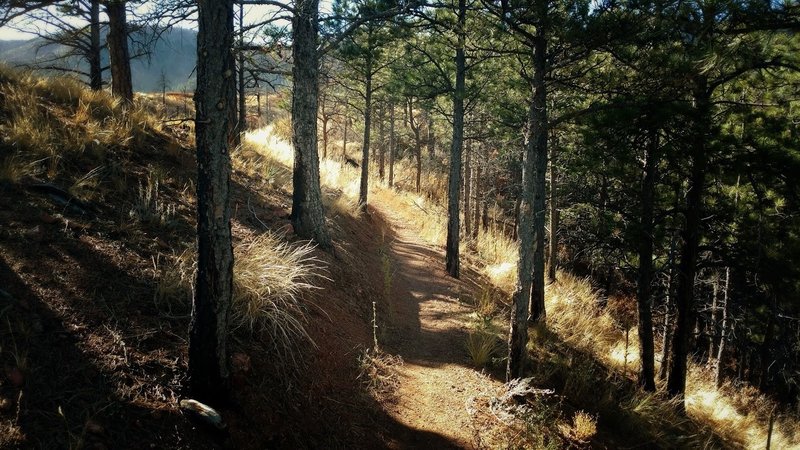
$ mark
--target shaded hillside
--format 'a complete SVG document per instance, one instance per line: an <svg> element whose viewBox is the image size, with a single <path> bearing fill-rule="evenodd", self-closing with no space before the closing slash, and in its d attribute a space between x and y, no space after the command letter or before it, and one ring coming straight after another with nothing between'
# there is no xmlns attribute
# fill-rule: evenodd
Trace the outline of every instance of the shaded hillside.
<svg viewBox="0 0 800 450"><path fill-rule="evenodd" d="M415 435L385 415L359 382L359 357L370 344L369 311L380 286L379 263L380 228L347 214L335 217L339 259L311 249L288 234L288 192L263 177L238 169L232 178L236 261L256 276L241 276L236 280L238 297L245 299L264 275L280 279L281 289L271 282L263 306L271 312L279 300L315 341L271 335L271 326L250 331L241 327L232 335L234 402L221 412L229 425L228 436L215 436L181 415L176 404L184 393L195 231L194 218L194 150L183 128L162 128L161 121L140 104L124 118L121 107L106 94L89 92L72 81L25 76L3 69L0 77L0 163L0 397L0 448L216 448L224 444L236 448L381 447L386 433ZM265 325L279 323L267 317Z"/></svg>

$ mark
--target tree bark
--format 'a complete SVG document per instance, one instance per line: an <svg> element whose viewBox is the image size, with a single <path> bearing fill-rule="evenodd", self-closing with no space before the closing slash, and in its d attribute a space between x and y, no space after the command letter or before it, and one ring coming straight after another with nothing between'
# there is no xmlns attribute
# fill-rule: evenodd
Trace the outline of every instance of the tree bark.
<svg viewBox="0 0 800 450"><path fill-rule="evenodd" d="M246 103L245 80L245 60L243 48L244 48L244 3L239 3L238 31L239 37L238 42L239 46L238 53L238 87L237 91L238 97L238 114L237 133L239 141L241 141L241 137L247 130L247 116Z"/></svg>
<svg viewBox="0 0 800 450"><path fill-rule="evenodd" d="M109 31L107 39L110 60L112 83L112 94L128 104L133 103L133 93L128 40L126 1L120 0L109 0L106 4L106 10L109 21Z"/></svg>
<svg viewBox="0 0 800 450"><path fill-rule="evenodd" d="M343 134L342 157L343 162L348 158L347 149L347 139L348 123L349 119L345 110L343 122Z"/></svg>
<svg viewBox="0 0 800 450"><path fill-rule="evenodd" d="M317 117L319 86L318 24L319 0L298 0L295 5L292 21L293 92L292 106L293 141L295 152L293 175L293 199L291 220L295 233L302 238L313 239L322 249L331 249L332 245L325 221L320 182L317 136Z"/></svg>
<svg viewBox="0 0 800 450"><path fill-rule="evenodd" d="M322 125L323 131L322 129L323 141L323 159L327 159L328 155L328 151L329 133L328 127L330 119L329 116L323 114L322 121Z"/></svg>
<svg viewBox="0 0 800 450"><path fill-rule="evenodd" d="M460 275L460 259L459 255L460 235L460 225L459 196L461 181L461 175L464 117L465 78L466 68L465 48L466 34L466 0L459 0L459 4L457 32L458 40L456 52L456 82L453 94L453 118L452 145L451 149L448 192L448 221L446 247L446 270L453 277L457 279Z"/></svg>
<svg viewBox="0 0 800 450"><path fill-rule="evenodd" d="M548 260L548 282L553 284L556 280L557 261L558 245L558 234L559 212L557 206L557 180L556 157L556 145L549 147L551 152L549 169L550 173L550 195L549 206L550 226Z"/></svg>
<svg viewBox="0 0 800 450"><path fill-rule="evenodd" d="M391 189L394 183L394 165L396 150L395 116L395 105L392 101L390 104L390 126L389 159L389 167L388 184Z"/></svg>
<svg viewBox="0 0 800 450"><path fill-rule="evenodd" d="M468 237L472 235L472 218L471 214L472 208L471 202L472 188L472 176L471 172L472 168L471 161L471 153L470 149L471 143L464 146L465 151L464 164L464 198L463 202L464 208L464 226L465 236Z"/></svg>
<svg viewBox="0 0 800 450"><path fill-rule="evenodd" d="M427 146L430 159L433 160L435 159L435 145L436 141L434 127L434 120L431 112L430 111L427 113L428 121L428 126L427 133L428 131L427 142Z"/></svg>
<svg viewBox="0 0 800 450"><path fill-rule="evenodd" d="M544 322L546 317L544 293L544 252L546 177L548 150L548 132L547 97L545 75L547 68L547 39L545 33L547 18L547 1L539 0L536 5L542 26L538 26L534 36L533 49L533 64L534 72L533 76L532 127L528 138L534 149L533 204L534 251L530 322Z"/></svg>
<svg viewBox="0 0 800 450"><path fill-rule="evenodd" d="M654 341L652 315L652 294L654 231L654 222L653 218L655 186L659 144L657 131L652 131L650 139L650 145L645 156L645 162L644 171L640 194L640 205L639 244L638 255L639 261L637 287L638 329L641 367L638 380L641 387L646 391L652 392L656 391L655 380Z"/></svg>
<svg viewBox="0 0 800 450"><path fill-rule="evenodd" d="M369 167L370 149L371 118L372 110L372 59L368 55L366 63L366 68L364 122L364 130L362 148L361 175L360 180L359 201L358 199L359 209L363 212L367 212Z"/></svg>
<svg viewBox="0 0 800 450"><path fill-rule="evenodd" d="M197 224L198 244L198 264L189 340L189 377L192 394L201 401L217 403L225 400L229 386L227 347L228 317L232 299L233 259L230 218L231 210L229 201L230 183L230 151L235 125L231 121L229 104L235 102L235 64L231 50L233 42L233 0L200 0L198 16L198 47L196 110L196 133L198 169L197 190L198 220Z"/></svg>
<svg viewBox="0 0 800 450"><path fill-rule="evenodd" d="M710 128L710 97L706 83L701 81L695 92L696 119L694 125L691 160L692 164L689 182L689 190L686 197L685 223L682 235L683 240L677 276L676 308L677 312L676 322L672 345L672 355L667 386L667 391L671 396L684 399L689 349L689 339L694 317L694 285L701 232L701 215L707 160L706 137Z"/></svg>
<svg viewBox="0 0 800 450"><path fill-rule="evenodd" d="M382 182L385 178L385 103L380 106L378 133L379 133L379 148L378 155L379 163L378 167L379 173L379 178Z"/></svg>
<svg viewBox="0 0 800 450"><path fill-rule="evenodd" d="M718 333L719 325L718 326L719 318L719 272L715 270L712 279L712 303L710 311L710 320L708 326L708 334L709 340L707 362L708 366L713 366L716 355Z"/></svg>
<svg viewBox="0 0 800 450"><path fill-rule="evenodd" d="M534 69L533 77L530 81L532 98L529 105L525 144L522 163L522 177L517 230L519 239L518 279L514 293L509 338L509 354L506 375L507 380L522 377L527 356L527 329L529 320L544 320L543 297L541 305L531 306L532 303L539 301L536 283L543 281L543 271L538 273L535 269L537 249L543 228L543 192L539 177L544 175L542 164L546 164L547 124L545 73L546 65L546 43L543 27L539 26L536 31L532 48L533 52L532 56ZM537 0L534 6L539 14L540 21L546 17L547 3L543 0ZM542 276L539 282L536 278L538 274ZM542 207L541 211L537 210L538 205ZM540 153L545 150L544 158ZM541 213L541 222L538 217Z"/></svg>
<svg viewBox="0 0 800 450"><path fill-rule="evenodd" d="M422 126L417 117L415 117L413 106L413 97L409 97L407 104L408 109L407 113L408 123L414 135L414 143L415 141L414 153L416 164L416 173L415 188L417 193L420 193L421 187L421 165L422 145L421 128Z"/></svg>
<svg viewBox="0 0 800 450"><path fill-rule="evenodd" d="M722 321L720 329L720 336L719 345L717 351L717 357L715 369L715 383L717 387L721 387L723 379L722 376L723 357L725 349L726 341L728 335L729 321L729 307L730 273L730 267L726 267L725 283L723 295L722 316Z"/></svg>
<svg viewBox="0 0 800 450"><path fill-rule="evenodd" d="M475 153L474 169L475 173L474 180L474 189L473 222L472 237L475 242L477 242L480 228L480 219L482 200L482 162L478 158L478 152Z"/></svg>
<svg viewBox="0 0 800 450"><path fill-rule="evenodd" d="M102 75L101 50L100 13L100 0L92 0L90 7L90 46L88 58L90 73L90 88L95 91L102 90L103 86Z"/></svg>

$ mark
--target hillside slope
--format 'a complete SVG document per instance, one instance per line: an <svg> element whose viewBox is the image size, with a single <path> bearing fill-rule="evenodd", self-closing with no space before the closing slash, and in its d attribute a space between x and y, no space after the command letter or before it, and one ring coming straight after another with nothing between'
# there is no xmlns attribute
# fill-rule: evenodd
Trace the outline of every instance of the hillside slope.
<svg viewBox="0 0 800 450"><path fill-rule="evenodd" d="M230 426L227 438L200 429L178 411L177 403L184 393L191 276L191 254L194 243L194 159L190 141L181 128L165 129L143 109L129 114L139 125L129 126L112 100L63 80L44 80L4 70L0 77L0 127L6 139L0 144L0 363L0 448L212 448L223 445L235 448L384 446L384 435L402 433L402 427L382 411L359 379L359 356L371 345L370 324L371 303L380 289L379 255L381 226L347 215L338 215L332 224L339 247L336 257L315 250L310 256L315 288L302 292L305 326L314 342L293 341L294 361L269 334L237 330L233 337L234 401L222 414ZM245 254L261 236L272 236L268 257L297 265L279 248L300 249L288 230L288 193L264 179L237 170L233 177L233 228L238 255Z"/></svg>

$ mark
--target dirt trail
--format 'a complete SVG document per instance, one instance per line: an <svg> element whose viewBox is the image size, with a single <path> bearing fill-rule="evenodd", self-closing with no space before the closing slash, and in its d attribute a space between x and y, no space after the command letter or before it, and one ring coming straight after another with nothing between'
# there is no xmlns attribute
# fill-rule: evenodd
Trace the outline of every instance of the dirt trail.
<svg viewBox="0 0 800 450"><path fill-rule="evenodd" d="M413 430L418 430L410 442L400 436L394 446L407 449L409 445L427 447L429 438L436 436L436 447L441 448L444 441L452 448L475 448L474 430L467 406L472 397L498 386L499 382L473 369L465 345L469 331L469 316L471 309L468 304L476 288L472 281L478 274L465 274L464 281L450 278L444 270L444 253L415 236L415 232L403 225L402 219L386 211L380 211L395 233L394 240L389 244L390 254L395 271L389 321L393 324L384 346L387 351L403 358L404 364L398 368L400 383L396 403L387 406L389 414L398 422Z"/></svg>

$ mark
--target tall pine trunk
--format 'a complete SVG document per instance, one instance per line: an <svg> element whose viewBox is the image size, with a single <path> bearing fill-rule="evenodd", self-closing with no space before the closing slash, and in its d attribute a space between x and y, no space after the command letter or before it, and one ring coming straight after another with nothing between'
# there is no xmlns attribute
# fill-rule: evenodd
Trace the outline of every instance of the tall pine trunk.
<svg viewBox="0 0 800 450"><path fill-rule="evenodd" d="M232 299L233 259L230 218L231 212L229 199L230 183L230 152L234 129L229 112L229 103L235 102L235 63L230 50L233 43L233 0L200 0L198 18L198 48L196 107L196 133L198 172L197 187L197 206L198 264L189 341L189 377L192 394L202 401L220 402L225 400L229 385L227 346L228 318Z"/></svg>
<svg viewBox="0 0 800 450"><path fill-rule="evenodd" d="M291 220L295 233L302 238L313 239L322 249L330 249L332 245L325 221L320 182L317 134L317 118L319 87L319 56L317 48L318 30L319 0L296 0L292 22L292 52L293 62L292 117L294 154L293 185L293 198Z"/></svg>
<svg viewBox="0 0 800 450"><path fill-rule="evenodd" d="M657 131L652 131L650 139L650 145L645 156L645 163L640 195L640 213L638 257L639 261L637 285L638 331L641 367L638 380L641 387L646 391L654 392L656 388L655 383L655 372L654 343L652 313L652 294L654 231L654 196L659 144Z"/></svg>
<svg viewBox="0 0 800 450"><path fill-rule="evenodd" d="M380 111L378 119L379 120L378 131L379 137L378 162L379 178L382 182L385 178L385 103L381 105L379 111Z"/></svg>
<svg viewBox="0 0 800 450"><path fill-rule="evenodd" d="M103 86L102 75L101 50L100 11L100 0L92 0L90 7L90 45L88 58L90 74L90 89L97 91L102 90Z"/></svg>
<svg viewBox="0 0 800 450"><path fill-rule="evenodd" d="M429 111L427 114L428 119L427 130L427 146L430 159L433 160L435 159L435 147L436 141L434 127L434 120L431 112Z"/></svg>
<svg viewBox="0 0 800 450"><path fill-rule="evenodd" d="M525 147L523 155L521 189L518 218L519 258L517 271L518 279L514 293L509 336L509 354L506 375L507 380L522 377L527 357L528 325L529 319L537 320L544 317L543 305L531 308L531 303L536 302L537 274L535 269L538 240L538 236L543 230L536 228L539 224L537 218L538 195L543 197L538 177L544 173L540 165L547 160L540 154L543 148L546 152L547 137L545 72L546 64L546 44L542 27L537 27L533 48L534 75L530 82L532 96L529 105ZM544 0L538 0L536 6L541 18L545 18L547 5ZM541 274L543 283L543 270Z"/></svg>
<svg viewBox="0 0 800 450"><path fill-rule="evenodd" d="M343 129L343 134L342 157L342 161L346 161L348 157L347 150L347 144L348 140L347 137L348 127L348 123L349 119L345 110Z"/></svg>
<svg viewBox="0 0 800 450"><path fill-rule="evenodd" d="M544 293L544 254L546 175L548 148L548 132L547 97L545 75L547 68L547 39L545 33L548 5L546 1L539 0L536 4L542 25L538 27L534 37L533 48L533 84L532 117L533 125L529 131L528 139L534 147L533 202L533 224L534 238L533 275L531 293L530 315L529 320L533 322L543 322L546 317Z"/></svg>
<svg viewBox="0 0 800 450"><path fill-rule="evenodd" d="M460 236L460 225L459 196L461 181L461 176L464 118L464 108L466 61L465 52L466 30L466 0L459 0L459 5L457 31L458 40L456 52L456 82L453 94L453 124L448 191L448 221L446 247L446 270L453 277L458 278L460 274L460 258L459 254Z"/></svg>
<svg viewBox="0 0 800 450"><path fill-rule="evenodd" d="M245 68L244 45L244 3L239 3L238 32L239 36L238 43L238 87L237 91L238 97L238 116L237 131L240 139L243 134L247 131L247 116L246 103L245 80Z"/></svg>
<svg viewBox="0 0 800 450"><path fill-rule="evenodd" d="M472 218L471 214L472 208L471 200L472 192L472 166L470 144L465 145L464 172L464 199L463 203L464 207L464 224L465 236L468 237L472 235Z"/></svg>
<svg viewBox="0 0 800 450"><path fill-rule="evenodd" d="M474 190L473 221L472 238L476 243L479 234L480 226L480 221L481 207L483 198L482 187L483 189L482 176L482 161L478 160L478 155L477 151L474 155L475 159L473 162L474 166Z"/></svg>
<svg viewBox="0 0 800 450"><path fill-rule="evenodd" d="M675 328L672 343L672 357L670 363L667 391L672 396L683 400L686 387L686 380L691 328L694 323L694 285L701 232L701 214L707 162L706 138L710 128L710 95L705 81L700 81L695 91L695 99L696 117L694 125L691 160L691 173L689 179L689 190L686 196L685 219L677 278L676 307L677 312Z"/></svg>
<svg viewBox="0 0 800 450"><path fill-rule="evenodd" d="M388 184L391 189L394 183L394 165L396 150L395 116L395 105L392 101L390 104L390 125L389 160L388 164L389 164Z"/></svg>
<svg viewBox="0 0 800 450"><path fill-rule="evenodd" d="M723 358L725 350L726 342L729 331L729 313L730 271L730 267L726 267L725 284L724 286L722 312L722 321L720 329L720 336L719 345L717 351L717 356L715 370L715 383L717 387L721 387L723 379L722 376Z"/></svg>
<svg viewBox="0 0 800 450"><path fill-rule="evenodd" d="M551 154L549 167L550 177L550 188L549 211L550 224L549 245L548 258L549 256L547 277L549 283L554 283L556 280L558 241L559 213L557 205L557 179L556 156L556 145L550 147Z"/></svg>
<svg viewBox="0 0 800 450"><path fill-rule="evenodd" d="M364 128L362 148L361 174L360 179L359 201L358 199L359 208L362 212L366 212L367 208L368 194L368 187L370 148L371 118L372 110L372 59L368 55L366 65L365 99L364 118Z"/></svg>
<svg viewBox="0 0 800 450"><path fill-rule="evenodd" d="M133 92L128 39L126 1L120 0L109 0L106 4L106 10L109 22L109 32L107 38L109 52L112 82L112 94L128 104L133 103Z"/></svg>

